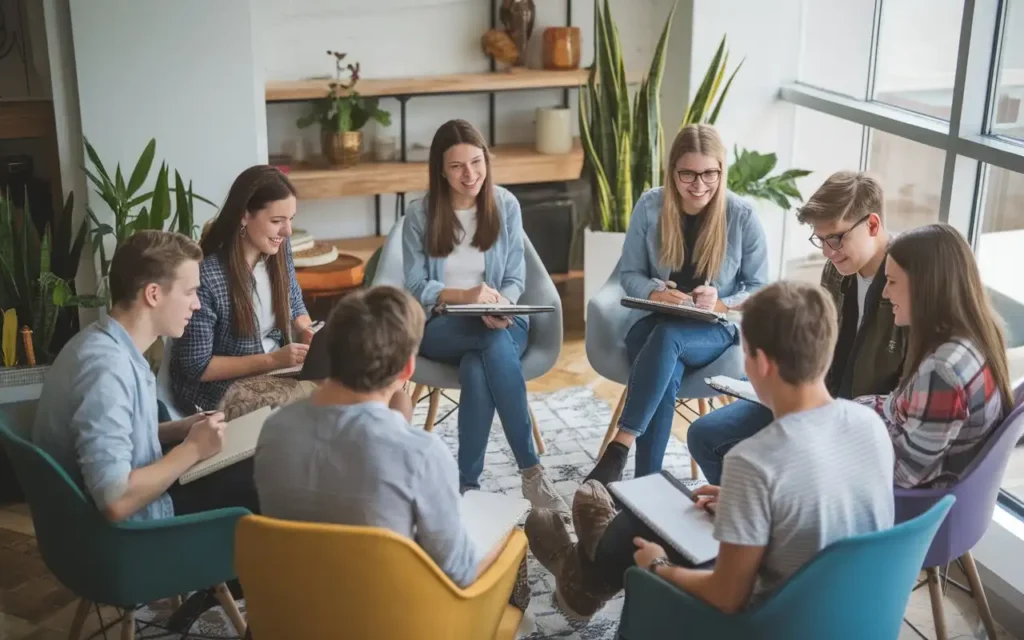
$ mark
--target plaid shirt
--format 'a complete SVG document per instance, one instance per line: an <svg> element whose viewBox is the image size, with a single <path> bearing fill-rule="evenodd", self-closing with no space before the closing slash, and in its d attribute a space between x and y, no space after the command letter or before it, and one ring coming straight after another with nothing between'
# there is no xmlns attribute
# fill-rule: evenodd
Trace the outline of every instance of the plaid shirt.
<svg viewBox="0 0 1024 640"><path fill-rule="evenodd" d="M968 340L956 338L941 345L924 359L904 389L885 396L863 396L856 400L873 408L885 421L895 449L894 483L902 487L941 486L955 483L966 469L993 428L998 425L1003 415L1002 399L989 367L980 351Z"/></svg>
<svg viewBox="0 0 1024 640"><path fill-rule="evenodd" d="M215 409L233 380L203 382L199 380L213 356L243 356L264 353L261 335L238 336L235 331L226 269L219 255L215 254L204 258L200 266L200 286L198 293L201 309L194 313L181 338L174 341L171 357L170 376L174 398L180 410L187 415L194 413L197 407L203 410ZM290 283L289 299L292 319L307 313L296 277L289 240L284 248ZM291 336L283 336L278 328L267 335L279 345L291 340Z"/></svg>

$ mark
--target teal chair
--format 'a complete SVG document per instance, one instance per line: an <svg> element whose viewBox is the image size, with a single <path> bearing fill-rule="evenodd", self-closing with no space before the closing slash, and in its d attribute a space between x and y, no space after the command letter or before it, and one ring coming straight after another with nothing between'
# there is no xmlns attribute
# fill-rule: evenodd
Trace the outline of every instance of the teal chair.
<svg viewBox="0 0 1024 640"><path fill-rule="evenodd" d="M770 598L738 614L729 615L693 597L649 572L635 567L627 570L625 580L625 600L618 633L619 640L666 640L676 638L713 638L717 640L752 640L784 638L788 640L897 640L910 595L934 535L956 498L947 495L926 512L889 530L851 537L832 544L799 571Z"/></svg>
<svg viewBox="0 0 1024 640"><path fill-rule="evenodd" d="M109 605L126 611L122 621L121 638L133 638L135 633L134 611L139 605L162 599L175 599L185 593L214 587L218 599L241 637L245 635L246 626L225 583L237 577L233 566L235 525L240 518L250 514L245 508L224 509L154 521L110 523L53 458L39 448L14 434L0 415L0 440L6 449L29 504L41 557L50 571L81 600L73 622L70 638L78 638L91 604Z"/></svg>

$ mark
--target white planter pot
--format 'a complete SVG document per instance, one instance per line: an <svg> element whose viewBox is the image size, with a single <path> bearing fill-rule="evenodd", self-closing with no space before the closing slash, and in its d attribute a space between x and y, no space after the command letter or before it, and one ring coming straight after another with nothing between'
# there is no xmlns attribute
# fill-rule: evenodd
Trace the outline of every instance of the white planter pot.
<svg viewBox="0 0 1024 640"><path fill-rule="evenodd" d="M608 280L621 256L623 244L626 236L625 232L596 232L587 228L584 233L584 316L586 320L587 306L590 300Z"/></svg>

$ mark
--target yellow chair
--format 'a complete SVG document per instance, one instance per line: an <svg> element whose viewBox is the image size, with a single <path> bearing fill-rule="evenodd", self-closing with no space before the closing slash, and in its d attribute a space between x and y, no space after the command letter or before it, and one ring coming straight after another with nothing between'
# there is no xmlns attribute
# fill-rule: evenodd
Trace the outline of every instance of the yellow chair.
<svg viewBox="0 0 1024 640"><path fill-rule="evenodd" d="M342 638L385 640L483 639L510 640L514 637L523 613L508 602L527 548L526 535L519 529L514 530L497 560L469 588L459 589L415 542L382 528L283 521L262 516L246 516L240 520L236 531L235 566L245 593L246 611L253 640L326 639Z"/></svg>

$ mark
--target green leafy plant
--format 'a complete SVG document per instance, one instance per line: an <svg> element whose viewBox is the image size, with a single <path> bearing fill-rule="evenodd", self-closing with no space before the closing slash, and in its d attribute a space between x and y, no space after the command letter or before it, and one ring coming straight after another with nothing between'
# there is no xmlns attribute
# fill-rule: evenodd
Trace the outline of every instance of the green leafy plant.
<svg viewBox="0 0 1024 640"><path fill-rule="evenodd" d="M327 51L328 55L334 57L336 70L335 79L330 82L328 94L322 99L313 102L309 113L297 120L296 124L301 129L319 123L322 131L336 133L360 131L372 119L385 127L391 124L390 113L379 108L377 99L360 96L354 89L359 79L360 63L343 63L347 53ZM348 81L342 80L342 74L347 71L349 75Z"/></svg>
<svg viewBox="0 0 1024 640"><path fill-rule="evenodd" d="M174 230L197 239L198 227L194 221L194 201L199 200L215 207L214 203L194 193L190 181L187 188L178 171L174 172L174 187L170 186L170 170L166 162L161 163L152 191L140 192L150 175L155 156L156 140L151 138L136 162L126 183L119 162L111 176L93 146L85 139L86 154L93 168L86 167L85 172L95 191L113 214L113 224L102 222L91 206L85 207L92 224L92 244L94 253L100 253L101 290L109 270L105 238L113 236L115 249L137 231L144 229ZM172 213L171 192L175 195L175 207Z"/></svg>
<svg viewBox="0 0 1024 640"><path fill-rule="evenodd" d="M777 157L775 153L762 154L755 151L734 149L735 159L728 170L728 188L735 193L774 202L784 210L790 210L792 200L802 201L802 196L795 183L795 179L810 175L810 171L799 169L789 169L773 176L769 176L777 163Z"/></svg>
<svg viewBox="0 0 1024 640"><path fill-rule="evenodd" d="M102 297L77 294L74 281L87 233L87 225L84 219L75 233L72 228L73 194L69 196L59 217L54 215L45 224L41 235L33 222L27 194L24 207L20 211L5 194L0 201L0 308L15 309L19 324L32 328L37 363L49 362L78 328L72 307L98 307L106 303ZM71 326L71 331L57 332L62 324Z"/></svg>
<svg viewBox="0 0 1024 640"><path fill-rule="evenodd" d="M724 86L721 85L727 70L729 54L726 45L726 38L724 35L706 71L699 87L681 122L680 128L690 124L700 123L714 125L716 122L733 81L743 64L742 60L735 68L730 75Z"/></svg>

